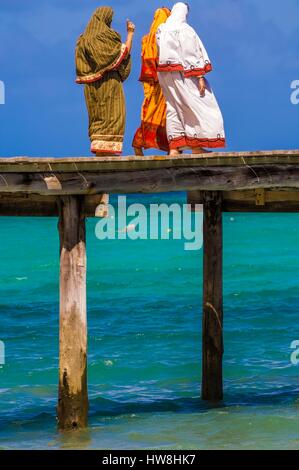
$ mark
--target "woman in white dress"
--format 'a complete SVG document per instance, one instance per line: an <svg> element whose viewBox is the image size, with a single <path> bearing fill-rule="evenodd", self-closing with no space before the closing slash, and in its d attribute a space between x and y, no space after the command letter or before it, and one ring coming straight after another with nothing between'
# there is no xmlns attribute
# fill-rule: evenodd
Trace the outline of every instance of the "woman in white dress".
<svg viewBox="0 0 299 470"><path fill-rule="evenodd" d="M213 69L205 48L195 31L187 22L189 8L187 4L180 2L174 5L170 16L165 23L160 26L157 32L157 42L159 50L158 78L167 104L167 133L170 149L170 155L178 155L184 148L191 148L194 154L206 152L205 148L216 148L225 147L225 135L222 115L214 94L205 75Z"/></svg>

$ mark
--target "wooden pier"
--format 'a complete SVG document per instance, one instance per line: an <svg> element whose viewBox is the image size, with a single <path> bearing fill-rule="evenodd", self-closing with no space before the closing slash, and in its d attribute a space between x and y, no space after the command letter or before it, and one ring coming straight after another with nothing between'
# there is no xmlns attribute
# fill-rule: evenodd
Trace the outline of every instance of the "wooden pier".
<svg viewBox="0 0 299 470"><path fill-rule="evenodd" d="M85 217L93 217L103 194L151 193L177 191L187 191L189 204L204 204L203 327L202 366L202 399L216 401L223 399L222 366L223 347L222 212L299 212L299 150L287 151L242 152L236 153L214 153L196 156L192 155L148 157L113 157L97 158L89 157L67 158L0 158L0 216L57 216L60 241L60 336L58 425L61 430L76 429L87 426L88 408L87 372L86 264Z"/></svg>

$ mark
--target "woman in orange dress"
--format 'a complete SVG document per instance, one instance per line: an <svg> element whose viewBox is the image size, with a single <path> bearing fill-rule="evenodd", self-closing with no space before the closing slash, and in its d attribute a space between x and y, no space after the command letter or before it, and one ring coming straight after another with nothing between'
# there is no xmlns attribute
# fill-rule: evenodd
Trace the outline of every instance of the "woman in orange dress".
<svg viewBox="0 0 299 470"><path fill-rule="evenodd" d="M169 152L169 147L166 130L166 105L161 88L158 81L157 69L158 61L158 51L156 41L156 33L158 29L167 19L170 15L170 10L167 8L161 8L155 11L154 21L151 26L149 34L145 36L142 41L142 62L141 75L139 79L143 84L145 98L142 106L141 119L141 124L135 134L133 142L133 146L136 155L143 155L143 149L154 148L164 151Z"/></svg>

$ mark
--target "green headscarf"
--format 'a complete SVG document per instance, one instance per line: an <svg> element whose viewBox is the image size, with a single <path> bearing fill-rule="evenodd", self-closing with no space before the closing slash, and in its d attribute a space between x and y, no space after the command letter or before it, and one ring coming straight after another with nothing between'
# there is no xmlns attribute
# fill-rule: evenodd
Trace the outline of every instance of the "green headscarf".
<svg viewBox="0 0 299 470"><path fill-rule="evenodd" d="M111 27L114 12L111 7L101 7L95 11L84 33L78 39L76 50L76 61L77 83L86 83L93 82L101 78L105 72L112 68L120 57L122 52L125 48L121 41L120 35L115 31Z"/></svg>

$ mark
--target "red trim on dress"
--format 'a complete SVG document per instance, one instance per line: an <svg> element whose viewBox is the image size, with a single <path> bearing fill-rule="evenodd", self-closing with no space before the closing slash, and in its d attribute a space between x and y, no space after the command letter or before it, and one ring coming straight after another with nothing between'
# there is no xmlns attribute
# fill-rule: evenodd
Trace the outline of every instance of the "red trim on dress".
<svg viewBox="0 0 299 470"><path fill-rule="evenodd" d="M107 70L110 71L117 69L125 58L126 58L129 52L128 48L126 45L122 53L119 58L111 69Z"/></svg>
<svg viewBox="0 0 299 470"><path fill-rule="evenodd" d="M96 154L111 155L120 155L122 154L121 150L120 152L116 151L106 150L98 150L91 148L91 152Z"/></svg>
<svg viewBox="0 0 299 470"><path fill-rule="evenodd" d="M102 73L102 72L97 73L91 78L87 78L81 77L76 79L76 83L79 84L88 84L93 83L103 78L103 75L107 72L113 71L117 69L121 64L122 62L127 56L129 52L127 47L126 45L123 51L120 56L111 68L109 68Z"/></svg>
<svg viewBox="0 0 299 470"><path fill-rule="evenodd" d="M187 143L186 142L186 137L185 136L174 138L170 140L169 138L169 146L170 150L176 149L184 147L186 147Z"/></svg>
<svg viewBox="0 0 299 470"><path fill-rule="evenodd" d="M212 71L212 65L211 63L207 63L203 68L192 68L187 70L180 64L159 64L157 68L158 72L183 72L186 78L194 76L202 76L206 74L207 73Z"/></svg>
<svg viewBox="0 0 299 470"><path fill-rule="evenodd" d="M223 138L219 137L210 139L208 138L198 138L186 137L186 140L187 146L192 148L195 147L219 148L221 148L225 147L226 143L226 142L225 138Z"/></svg>
<svg viewBox="0 0 299 470"><path fill-rule="evenodd" d="M183 72L184 70L183 65L181 64L159 64L157 69L159 73L160 72Z"/></svg>
<svg viewBox="0 0 299 470"><path fill-rule="evenodd" d="M184 147L189 147L193 148L200 147L205 148L203 147L210 148L223 148L226 146L226 142L225 138L218 137L210 139L206 138L198 138L192 137L185 136L181 137L178 137L171 140L169 142L170 149L176 149Z"/></svg>
<svg viewBox="0 0 299 470"><path fill-rule="evenodd" d="M103 75L101 72L94 77L90 79L78 78L76 79L76 83L79 84L86 84L93 83L99 80L103 77Z"/></svg>
<svg viewBox="0 0 299 470"><path fill-rule="evenodd" d="M212 71L212 65L211 63L207 63L204 68L195 68L187 70L184 71L184 75L186 78L194 76L201 76L206 74L207 73Z"/></svg>

